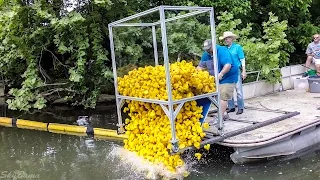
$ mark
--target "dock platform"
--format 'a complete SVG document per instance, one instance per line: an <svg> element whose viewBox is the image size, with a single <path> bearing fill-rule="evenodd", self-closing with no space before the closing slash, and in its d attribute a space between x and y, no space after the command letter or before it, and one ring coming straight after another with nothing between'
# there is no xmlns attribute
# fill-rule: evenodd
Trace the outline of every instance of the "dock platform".
<svg viewBox="0 0 320 180"><path fill-rule="evenodd" d="M245 109L243 114L237 115L234 113L229 113L230 119L224 122L224 135L218 136L215 124L214 110L211 111L205 120L211 124L210 129L206 131L207 136L202 143L202 145L210 143L211 144L216 143L225 146L234 148L235 152L230 156L234 163L244 163L269 158L291 155L312 148L320 143L320 94L296 90L288 90L280 92L245 100Z"/></svg>

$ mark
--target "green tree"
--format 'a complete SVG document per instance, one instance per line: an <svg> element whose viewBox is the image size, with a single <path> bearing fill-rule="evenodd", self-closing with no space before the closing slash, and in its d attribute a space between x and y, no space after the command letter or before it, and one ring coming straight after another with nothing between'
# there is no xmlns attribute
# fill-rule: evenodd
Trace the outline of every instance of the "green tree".
<svg viewBox="0 0 320 180"><path fill-rule="evenodd" d="M0 37L2 44L0 62L1 71L6 78L10 73L10 69L19 62L23 61L26 66L22 78L21 86L11 87L10 93L15 97L7 101L11 109L27 110L31 108L43 108L52 95L72 99L75 105L83 105L86 107L94 107L101 88L104 84L112 82L112 74L109 67L108 53L104 43L107 38L105 28L100 24L105 24L99 10L104 9L109 6L108 1L95 1L91 3L78 5L74 11L69 12L66 10L67 6L63 1L58 2L36 1L9 1L1 4L1 11L0 26L1 28Z"/></svg>
<svg viewBox="0 0 320 180"><path fill-rule="evenodd" d="M57 0L53 1L45 0L0 0L0 69L3 76L13 98L8 100L9 109L27 110L34 108L41 109L47 104L59 98L66 98L71 105L78 105L94 108L98 97L100 93L112 93L113 85L113 80L108 33L108 23L112 22L159 5L196 6L206 6L215 8L217 37L227 30L232 30L240 36L239 43L244 47L247 57L247 66L249 70L262 70L262 76L271 82L276 82L280 76L279 72L270 70L292 63L305 61L304 51L307 44L311 42L311 35L319 31L319 0L219 0L215 1L203 0L188 1L176 0L149 1L143 0L136 1L132 0ZM182 59L198 59L202 52L201 45L204 40L210 37L207 14L167 23L167 30L170 61L174 61ZM119 75L123 75L132 68L154 63L151 28L120 28L114 28L117 64ZM155 13L138 19L131 22L153 22L159 20L159 14ZM158 26L157 33L158 47L160 62L162 61L162 50L160 29ZM176 16L187 12L179 11L166 12L167 17Z"/></svg>

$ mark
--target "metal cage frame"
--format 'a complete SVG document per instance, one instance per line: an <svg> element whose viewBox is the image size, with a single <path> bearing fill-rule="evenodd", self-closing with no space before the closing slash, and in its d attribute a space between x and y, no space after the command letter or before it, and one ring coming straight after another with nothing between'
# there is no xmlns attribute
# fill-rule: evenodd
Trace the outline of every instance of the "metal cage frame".
<svg viewBox="0 0 320 180"><path fill-rule="evenodd" d="M124 133L123 123L122 121L121 110L124 104L124 100L131 100L144 102L155 103L160 105L170 121L172 138L171 140L173 152L179 152L178 140L176 136L175 120L184 103L189 101L207 98L218 108L218 127L220 135L223 135L223 119L220 110L220 100L217 57L216 50L216 39L214 15L214 11L213 7L199 7L177 6L166 6L162 6L156 7L133 15L108 24L110 44L112 63L116 101L118 120L118 133ZM184 98L179 100L173 100L172 95L172 91L170 75L170 66L168 54L167 37L166 23L172 21L183 18L189 17L208 12L210 13L211 36L212 42L214 67L216 92L203 94L188 98ZM161 100L142 98L119 95L118 88L115 51L113 36L113 27L152 27L152 32L154 53L155 65L158 65L158 55L156 33L156 26L160 24L161 31L164 63L166 78L166 86L168 98L168 101ZM160 15L160 21L152 23L126 23L127 21L156 12L158 11ZM165 14L165 10L194 11L185 14L166 19ZM173 105L178 105L176 109L173 108Z"/></svg>

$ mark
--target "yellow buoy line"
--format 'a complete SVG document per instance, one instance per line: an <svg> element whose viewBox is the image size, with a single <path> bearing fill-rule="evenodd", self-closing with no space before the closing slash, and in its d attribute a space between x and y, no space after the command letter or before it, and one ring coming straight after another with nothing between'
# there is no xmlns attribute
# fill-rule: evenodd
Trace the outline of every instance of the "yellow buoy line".
<svg viewBox="0 0 320 180"><path fill-rule="evenodd" d="M50 123L40 122L28 120L19 119L4 117L0 117L0 126L11 127L15 127L23 129L30 129L34 130L45 131L53 133L64 134L82 136L94 135L94 138L101 139L115 139L122 140L127 138L127 135L123 134L118 134L116 130L107 129L99 128L93 128L82 126L64 124L54 123Z"/></svg>

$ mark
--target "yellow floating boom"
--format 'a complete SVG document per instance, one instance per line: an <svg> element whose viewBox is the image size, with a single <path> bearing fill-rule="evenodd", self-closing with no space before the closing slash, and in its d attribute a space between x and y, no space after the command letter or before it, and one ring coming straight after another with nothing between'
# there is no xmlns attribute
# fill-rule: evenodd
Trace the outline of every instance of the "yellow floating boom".
<svg viewBox="0 0 320 180"><path fill-rule="evenodd" d="M82 133L86 133L86 130L87 128L83 126L70 125L64 124L53 123L49 123L48 128L49 133L51 130L60 131L69 132Z"/></svg>
<svg viewBox="0 0 320 180"><path fill-rule="evenodd" d="M1 117L0 118L0 123L7 124L11 124L12 123L12 119L11 118Z"/></svg>
<svg viewBox="0 0 320 180"><path fill-rule="evenodd" d="M34 130L47 131L53 133L65 134L81 136L87 136L87 127L81 126L64 124L54 123L47 123L34 121L4 117L0 117L0 126L11 127L15 127L23 129L30 129ZM120 140L126 139L128 137L124 134L118 134L116 130L107 129L99 128L93 128L93 132L89 132L94 135L95 138L102 139L108 139L110 138Z"/></svg>

